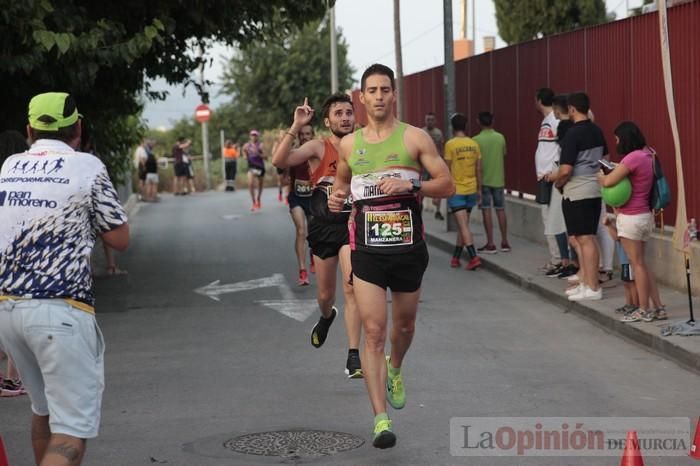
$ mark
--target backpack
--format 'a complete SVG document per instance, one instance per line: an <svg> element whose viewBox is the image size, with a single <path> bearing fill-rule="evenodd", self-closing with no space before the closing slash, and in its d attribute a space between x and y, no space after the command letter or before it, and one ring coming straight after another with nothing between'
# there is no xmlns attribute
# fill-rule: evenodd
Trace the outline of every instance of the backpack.
<svg viewBox="0 0 700 466"><path fill-rule="evenodd" d="M656 156L656 154L652 149L651 154L652 158L653 180L650 196L650 208L655 211L661 210L667 206L668 206L671 200L671 192L667 181L663 173L660 162Z"/></svg>

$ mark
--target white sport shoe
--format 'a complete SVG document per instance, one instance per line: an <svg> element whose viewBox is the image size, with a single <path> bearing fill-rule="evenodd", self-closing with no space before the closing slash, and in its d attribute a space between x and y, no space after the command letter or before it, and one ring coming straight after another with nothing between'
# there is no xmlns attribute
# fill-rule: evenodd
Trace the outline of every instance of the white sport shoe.
<svg viewBox="0 0 700 466"><path fill-rule="evenodd" d="M568 299L571 301L594 300L602 300L602 287L595 291L588 287L584 285L580 292L569 296Z"/></svg>
<svg viewBox="0 0 700 466"><path fill-rule="evenodd" d="M578 284L580 285L567 289L565 292L567 296L571 296L577 294L581 292L584 285L582 284Z"/></svg>
<svg viewBox="0 0 700 466"><path fill-rule="evenodd" d="M569 282L579 281L580 280L578 274L574 274L566 278Z"/></svg>

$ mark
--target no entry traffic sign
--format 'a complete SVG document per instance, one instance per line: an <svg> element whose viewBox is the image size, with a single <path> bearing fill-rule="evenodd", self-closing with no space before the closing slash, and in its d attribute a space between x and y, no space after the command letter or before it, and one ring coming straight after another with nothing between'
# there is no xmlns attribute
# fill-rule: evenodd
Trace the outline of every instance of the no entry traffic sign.
<svg viewBox="0 0 700 466"><path fill-rule="evenodd" d="M212 112L208 106L204 104L201 104L196 107L195 112L195 117L197 121L201 123L209 121Z"/></svg>

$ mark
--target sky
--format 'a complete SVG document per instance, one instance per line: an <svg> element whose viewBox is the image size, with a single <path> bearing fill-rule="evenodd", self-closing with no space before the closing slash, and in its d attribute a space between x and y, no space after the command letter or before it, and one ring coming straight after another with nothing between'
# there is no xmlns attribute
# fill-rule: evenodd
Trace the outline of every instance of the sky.
<svg viewBox="0 0 700 466"><path fill-rule="evenodd" d="M355 77L357 82L363 70L372 63L379 62L395 68L393 20L393 0L336 0L336 26L341 31L349 46L348 60L356 71ZM444 59L443 0L401 0L401 27L404 75L443 65ZM165 101L147 102L144 112L144 117L150 127L164 129L171 127L174 122L184 116L193 116L195 107L200 103L194 88L171 87L161 80L155 80L153 84L153 90L168 90L170 95ZM496 36L496 48L507 46L498 36L493 0L474 0L476 12L476 54L483 53L483 36ZM214 109L229 99L226 95L218 95L219 87L217 82L222 74L226 57L231 57L232 49L222 45L216 45L209 51L214 64L205 70L205 77L214 83L210 91L211 99L210 106ZM606 0L607 11L614 11L618 19L626 18L626 5L632 8L640 6L643 0ZM453 38L460 38L461 0L452 0L453 16ZM468 38L472 39L472 3L468 0Z"/></svg>

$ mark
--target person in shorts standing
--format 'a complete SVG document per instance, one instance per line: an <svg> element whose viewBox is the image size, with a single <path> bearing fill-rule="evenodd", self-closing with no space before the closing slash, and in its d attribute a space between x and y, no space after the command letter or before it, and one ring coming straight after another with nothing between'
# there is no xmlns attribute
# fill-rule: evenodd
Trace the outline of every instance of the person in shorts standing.
<svg viewBox="0 0 700 466"><path fill-rule="evenodd" d="M478 120L482 131L472 139L479 145L481 156L481 167L482 187L480 208L482 212L483 220L487 241L485 245L477 249L478 252L493 253L497 251L493 235L493 222L491 210L495 209L501 235L501 252L507 252L511 250L507 237L507 220L505 210L505 171L506 141L504 136L493 128L493 115L487 111L478 113Z"/></svg>
<svg viewBox="0 0 700 466"><path fill-rule="evenodd" d="M145 200L148 202L155 202L159 201L158 192L159 179L158 170L158 162L153 150L153 142L149 140L145 142L145 147L147 155L144 167L146 172L145 185Z"/></svg>
<svg viewBox="0 0 700 466"><path fill-rule="evenodd" d="M600 287L598 270L599 260L599 248L596 236L601 213L601 193L597 175L600 170L599 161L609 153L602 130L587 118L590 105L589 96L582 92L569 94L568 111L573 124L562 141L561 148L560 166L555 186L563 189L562 209L568 235L574 237L579 247L579 286L567 292L570 301L591 300L602 300L602 291Z"/></svg>
<svg viewBox="0 0 700 466"><path fill-rule="evenodd" d="M145 164L147 156L147 152L146 147L148 142L144 139L135 150L133 162L137 171L138 187L139 196L140 194L142 201L145 197L145 183L146 177Z"/></svg>
<svg viewBox="0 0 700 466"><path fill-rule="evenodd" d="M622 322L630 322L662 320L667 318L665 307L661 303L656 280L645 259L646 248L653 226L653 215L650 198L654 179L654 150L647 146L644 135L636 124L627 120L619 124L614 131L617 144L617 152L623 156L622 160L611 172L606 175L599 171L597 175L600 186L605 187L614 186L627 176L632 186L631 196L625 204L617 208L616 228L618 236L631 265L635 279L635 285L639 301L639 308L630 314L622 317Z"/></svg>
<svg viewBox="0 0 700 466"><path fill-rule="evenodd" d="M36 95L29 103L27 128L32 144L29 151L11 156L0 168L0 181L4 189L0 194L0 286L0 344L14 361L26 387L32 406L32 443L36 465L81 465L87 440L98 435L104 379L104 342L95 318L93 285L90 267L90 256L97 236L115 250L126 250L129 240L129 229L126 216L103 163L92 154L77 152L81 138L81 121L74 99L67 93L53 92ZM25 166L34 166L48 174L28 182L17 181L17 176Z"/></svg>
<svg viewBox="0 0 700 466"><path fill-rule="evenodd" d="M188 167L187 165L185 152L191 143L192 142L183 137L179 137L172 149L172 157L174 160L174 168L173 191L174 195L184 195L186 194L185 190L189 173Z"/></svg>
<svg viewBox="0 0 700 466"><path fill-rule="evenodd" d="M469 218L471 211L479 202L481 187L481 155L478 144L466 135L467 118L462 113L457 113L449 120L452 126L454 137L445 144L445 161L450 171L456 187L456 192L447 202L448 207L454 216L458 226L455 250L450 264L454 269L461 266L460 260L463 250L466 246L469 259L466 270L474 270L481 265L481 261L473 244L473 237L469 225Z"/></svg>

